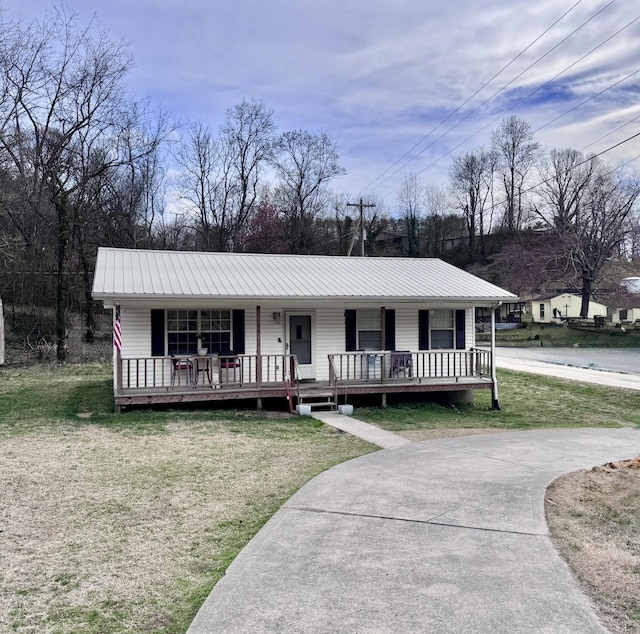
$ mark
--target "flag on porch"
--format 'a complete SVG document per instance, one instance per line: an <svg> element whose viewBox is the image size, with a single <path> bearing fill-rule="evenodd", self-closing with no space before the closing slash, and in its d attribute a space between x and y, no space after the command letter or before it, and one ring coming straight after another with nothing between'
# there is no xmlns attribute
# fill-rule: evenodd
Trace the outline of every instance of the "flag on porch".
<svg viewBox="0 0 640 634"><path fill-rule="evenodd" d="M115 310L115 320L113 330L113 342L115 347L119 352L121 349L122 341L121 320L121 316L120 305L116 305Z"/></svg>

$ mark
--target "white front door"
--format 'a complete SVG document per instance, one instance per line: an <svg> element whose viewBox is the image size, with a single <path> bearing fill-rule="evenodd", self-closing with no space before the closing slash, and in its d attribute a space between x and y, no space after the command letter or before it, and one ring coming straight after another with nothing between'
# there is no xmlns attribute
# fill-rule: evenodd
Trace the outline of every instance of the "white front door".
<svg viewBox="0 0 640 634"><path fill-rule="evenodd" d="M287 313L287 345L289 354L296 355L299 367L299 375L301 379L315 379L315 354L313 342L313 315L308 313Z"/></svg>

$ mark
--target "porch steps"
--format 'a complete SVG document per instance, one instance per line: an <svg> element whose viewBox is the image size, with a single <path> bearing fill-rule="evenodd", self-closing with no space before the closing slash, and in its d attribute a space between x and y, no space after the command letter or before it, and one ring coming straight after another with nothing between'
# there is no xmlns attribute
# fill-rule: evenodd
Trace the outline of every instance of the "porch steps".
<svg viewBox="0 0 640 634"><path fill-rule="evenodd" d="M312 389L305 390L301 390L297 402L298 405L304 405L309 406L311 410L318 409L328 409L332 411L336 409L333 392L316 390Z"/></svg>

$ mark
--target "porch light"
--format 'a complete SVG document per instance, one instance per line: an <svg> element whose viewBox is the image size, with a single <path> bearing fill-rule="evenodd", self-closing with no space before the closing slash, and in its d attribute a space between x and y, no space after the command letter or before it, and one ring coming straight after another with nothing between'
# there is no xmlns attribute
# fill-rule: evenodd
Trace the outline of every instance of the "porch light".
<svg viewBox="0 0 640 634"><path fill-rule="evenodd" d="M280 312L273 312L273 318L274 322L280 324L281 314Z"/></svg>

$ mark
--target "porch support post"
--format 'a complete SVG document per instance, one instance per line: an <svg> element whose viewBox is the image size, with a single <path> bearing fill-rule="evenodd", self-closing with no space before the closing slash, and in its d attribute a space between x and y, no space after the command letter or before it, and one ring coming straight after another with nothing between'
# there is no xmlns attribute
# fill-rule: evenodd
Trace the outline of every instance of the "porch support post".
<svg viewBox="0 0 640 634"><path fill-rule="evenodd" d="M261 308L258 304L256 307L256 379L258 388L262 388L262 369L261 346Z"/></svg>
<svg viewBox="0 0 640 634"><path fill-rule="evenodd" d="M498 386L496 372L496 351L495 334L496 312L500 308L501 302L496 307L491 309L491 367L492 389L492 409L496 410L500 410L498 398Z"/></svg>
<svg viewBox="0 0 640 634"><path fill-rule="evenodd" d="M119 396L122 392L122 384L123 380L122 365L121 351L116 346L116 375L115 382L116 380L115 393ZM115 413L118 414L121 412L121 407L115 404Z"/></svg>
<svg viewBox="0 0 640 634"><path fill-rule="evenodd" d="M116 346L116 391L119 396L122 391L123 382L122 363L121 351Z"/></svg>

